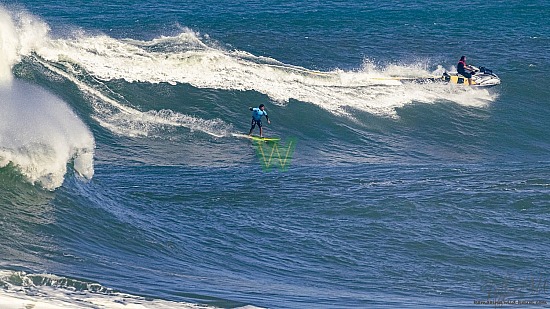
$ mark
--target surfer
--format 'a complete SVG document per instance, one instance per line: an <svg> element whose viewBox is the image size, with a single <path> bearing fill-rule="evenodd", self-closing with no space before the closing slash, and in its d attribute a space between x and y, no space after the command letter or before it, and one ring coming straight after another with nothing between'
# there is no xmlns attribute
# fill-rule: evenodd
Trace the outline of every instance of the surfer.
<svg viewBox="0 0 550 309"><path fill-rule="evenodd" d="M466 64L466 56L462 55L457 65L457 72L462 75L468 79L468 84L471 85L472 81L471 82L473 68L470 66Z"/></svg>
<svg viewBox="0 0 550 309"><path fill-rule="evenodd" d="M270 121L265 110L265 108L264 104L260 104L259 107L255 108L250 107L249 110L252 111L252 115L251 128L248 135L250 136L252 133L257 124L260 130L260 137L263 137L262 124L261 120L262 116L265 116L267 120L267 123L270 124Z"/></svg>

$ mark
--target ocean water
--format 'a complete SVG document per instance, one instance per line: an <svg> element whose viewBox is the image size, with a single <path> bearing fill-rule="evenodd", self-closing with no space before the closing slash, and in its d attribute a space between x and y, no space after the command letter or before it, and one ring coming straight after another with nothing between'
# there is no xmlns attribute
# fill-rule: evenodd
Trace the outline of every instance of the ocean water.
<svg viewBox="0 0 550 309"><path fill-rule="evenodd" d="M550 91L547 73L550 69L550 5L549 1L473 1L464 6L443 1L404 1L380 4L361 1L163 1L2 1L0 4L0 308L450 308L500 306L549 307L550 295ZM434 83L402 83L394 77L423 77L453 70L461 54L468 56L468 63L489 67L500 76L503 84L489 89ZM238 136L249 131L250 107L265 103L272 124L264 124L265 135L281 137L280 143L256 143Z"/></svg>

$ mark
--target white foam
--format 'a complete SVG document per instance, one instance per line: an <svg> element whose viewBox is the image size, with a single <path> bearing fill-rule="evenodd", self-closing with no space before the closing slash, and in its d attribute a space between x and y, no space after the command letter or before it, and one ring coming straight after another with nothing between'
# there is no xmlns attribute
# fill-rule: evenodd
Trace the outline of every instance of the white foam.
<svg viewBox="0 0 550 309"><path fill-rule="evenodd" d="M0 290L0 308L5 309L55 309L59 308L84 309L96 308L111 309L146 309L150 308L161 309L204 309L213 307L188 303L177 302L162 300L153 300L142 297L121 293L115 293L103 294L99 293L74 291L67 289L44 286L38 287L28 287L22 288L18 287Z"/></svg>
<svg viewBox="0 0 550 309"><path fill-rule="evenodd" d="M184 33L174 38L168 37L156 39L149 42L143 42L132 40L117 40L104 36L82 36L77 39L52 39L49 35L49 27L38 18L23 11L11 11L0 5L0 72L0 83L9 84L13 78L11 71L12 67L20 61L22 57L36 55L36 60L40 62L52 72L72 81L87 97L95 113L91 116L103 126L118 134L133 136L146 136L163 126L187 127L191 130L201 131L216 137L225 136L232 127L219 119L203 119L166 110L157 111L153 110L142 112L133 107L120 96L100 83L90 84L90 81L82 81L81 66L88 71L88 67L102 66L106 70L118 71L122 68L117 66L133 65L136 75L140 75L157 64L135 65L141 62L158 61L149 59L146 53L142 54L141 47L161 45L165 48L182 48L182 46L173 42L187 41L185 48L192 48L196 45L199 49L206 46L192 34ZM133 58L126 62L107 63L113 50L120 50L121 54ZM74 59L79 53L83 58Z"/></svg>
<svg viewBox="0 0 550 309"><path fill-rule="evenodd" d="M211 306L190 303L148 298L114 291L97 283L87 282L58 276L51 274L28 274L24 272L5 270L0 270L0 305L1 309L26 309L31 308L36 309L79 308L126 309L199 309L216 308ZM241 308L258 309L262 308L249 305Z"/></svg>
<svg viewBox="0 0 550 309"><path fill-rule="evenodd" d="M315 104L336 114L346 114L349 108L357 109L381 115L395 115L396 108L415 102L425 102L430 103L445 100L467 105L481 105L477 103L494 100L485 90L474 90L466 94L460 93L444 85L403 84L392 76L409 76L414 77L431 76L435 73L440 74L444 68L440 67L432 72L428 72L426 63L407 65L390 65L378 68L368 61L360 71L344 71L320 72L283 64L273 59L255 56L242 51L227 51L220 48L209 47L200 40L200 35L188 30L178 36L161 38L149 41L119 40L106 36L91 36L83 35L70 39L59 39L51 41L37 50L38 54L51 62L77 65L100 80L113 80L122 79L129 82L170 83L187 83L199 88L211 88L229 90L254 90L267 95L273 100L285 105L291 98Z"/></svg>
<svg viewBox="0 0 550 309"><path fill-rule="evenodd" d="M49 28L45 23L25 12L21 11L16 13L10 12L0 5L0 83L5 84L11 81L13 78L11 71L13 65L20 61L22 55L27 55L38 46L44 45L44 41Z"/></svg>
<svg viewBox="0 0 550 309"><path fill-rule="evenodd" d="M11 71L12 67L24 55L35 49L37 45L41 45L41 38L47 30L47 26L26 13L11 14L0 6L0 102L1 106L0 121L0 168L9 164L15 167L32 183L37 183L48 189L54 189L62 184L68 163L73 162L75 171L85 178L91 178L94 172L93 167L94 138L85 125L63 101L38 87L19 80L14 80Z"/></svg>

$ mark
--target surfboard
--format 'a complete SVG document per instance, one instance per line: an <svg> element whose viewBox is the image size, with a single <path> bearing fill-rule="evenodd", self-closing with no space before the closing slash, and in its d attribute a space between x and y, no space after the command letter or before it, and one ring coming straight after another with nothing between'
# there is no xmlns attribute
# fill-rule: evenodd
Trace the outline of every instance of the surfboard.
<svg viewBox="0 0 550 309"><path fill-rule="evenodd" d="M236 137L245 138L257 141L273 142L281 140L280 139L279 137L262 137L254 135L250 135L242 134L233 133L235 134L231 134Z"/></svg>

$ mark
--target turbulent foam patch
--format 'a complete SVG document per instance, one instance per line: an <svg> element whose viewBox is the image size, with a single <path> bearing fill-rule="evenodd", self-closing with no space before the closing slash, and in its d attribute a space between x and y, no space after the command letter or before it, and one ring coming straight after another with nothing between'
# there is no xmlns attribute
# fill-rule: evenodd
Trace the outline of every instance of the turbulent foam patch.
<svg viewBox="0 0 550 309"><path fill-rule="evenodd" d="M46 274L33 275L22 272L6 271L0 271L0 284L3 288L0 292L0 307L6 309L32 308L36 309L79 308L107 308L111 309L128 308L142 309L153 308L204 309L213 307L188 303L152 299L118 292L100 285L100 284Z"/></svg>

